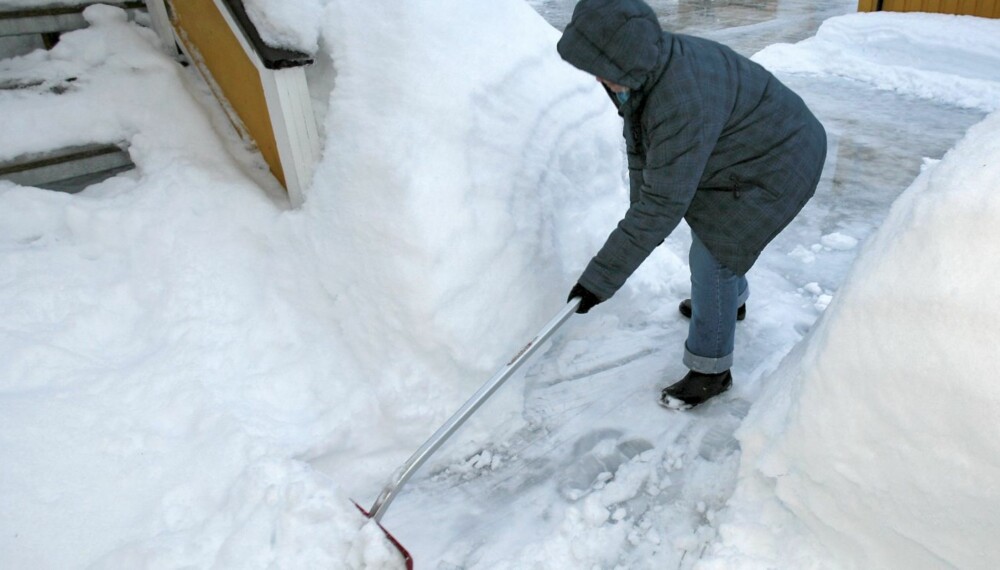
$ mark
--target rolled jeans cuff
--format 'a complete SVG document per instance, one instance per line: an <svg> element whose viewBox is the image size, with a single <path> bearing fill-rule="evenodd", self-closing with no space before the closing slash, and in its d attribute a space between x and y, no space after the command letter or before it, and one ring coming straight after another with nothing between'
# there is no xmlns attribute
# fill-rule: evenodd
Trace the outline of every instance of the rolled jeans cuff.
<svg viewBox="0 0 1000 570"><path fill-rule="evenodd" d="M734 358L733 353L720 357L715 358L700 356L692 353L685 347L683 362L685 366L694 371L704 374L716 374L727 371L732 368Z"/></svg>

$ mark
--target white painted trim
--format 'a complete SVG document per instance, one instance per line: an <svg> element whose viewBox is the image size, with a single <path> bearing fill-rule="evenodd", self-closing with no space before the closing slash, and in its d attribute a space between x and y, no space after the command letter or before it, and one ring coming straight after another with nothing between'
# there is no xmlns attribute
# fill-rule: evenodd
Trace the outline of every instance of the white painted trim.
<svg viewBox="0 0 1000 570"><path fill-rule="evenodd" d="M266 68L235 21L228 9L221 0L213 0L216 6L237 38L242 48L258 71L262 84L287 190L293 209L301 206L305 198L305 192L311 182L312 174L320 153L318 132L304 69L300 67L276 70Z"/></svg>
<svg viewBox="0 0 1000 570"><path fill-rule="evenodd" d="M145 0L147 11L150 17L151 23L154 30L160 39L161 49L171 57L175 57L178 53L177 48L177 43L165 4L165 0Z"/></svg>
<svg viewBox="0 0 1000 570"><path fill-rule="evenodd" d="M312 174L320 153L318 133L304 69L298 67L276 70L267 70L261 76L275 137L287 187L293 207L301 206L305 199L305 194L312 180Z"/></svg>

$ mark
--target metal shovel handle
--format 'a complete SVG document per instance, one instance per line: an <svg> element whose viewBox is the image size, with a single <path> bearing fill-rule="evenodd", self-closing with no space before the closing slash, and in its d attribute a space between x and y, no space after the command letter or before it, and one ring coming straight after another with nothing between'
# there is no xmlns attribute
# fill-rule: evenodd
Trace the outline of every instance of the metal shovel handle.
<svg viewBox="0 0 1000 570"><path fill-rule="evenodd" d="M434 452L507 380L517 371L520 366L574 314L582 299L574 296L562 310L547 323L543 329L488 381L397 470L390 481L384 488L369 511L370 517L376 521L380 520L402 487Z"/></svg>

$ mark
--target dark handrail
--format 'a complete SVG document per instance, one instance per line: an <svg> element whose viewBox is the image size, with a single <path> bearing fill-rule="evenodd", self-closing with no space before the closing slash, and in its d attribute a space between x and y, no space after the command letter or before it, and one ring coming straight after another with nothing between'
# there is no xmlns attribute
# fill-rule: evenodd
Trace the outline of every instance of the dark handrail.
<svg viewBox="0 0 1000 570"><path fill-rule="evenodd" d="M274 70L304 66L313 63L313 58L308 54L293 50L272 47L266 44L261 37L256 27L252 22L246 11L242 0L222 0L239 26L244 35L258 55L266 68Z"/></svg>

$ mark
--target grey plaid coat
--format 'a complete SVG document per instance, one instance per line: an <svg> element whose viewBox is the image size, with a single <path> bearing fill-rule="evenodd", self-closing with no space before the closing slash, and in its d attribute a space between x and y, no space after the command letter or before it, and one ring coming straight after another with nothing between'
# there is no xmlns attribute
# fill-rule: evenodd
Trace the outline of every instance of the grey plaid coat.
<svg viewBox="0 0 1000 570"><path fill-rule="evenodd" d="M765 69L723 45L704 39L663 32L653 11L640 0L580 0L557 48L568 63L593 75L630 88L630 97L618 110L623 117L631 189L629 210L580 278L580 284L603 300L611 297L642 262L676 227L683 217L717 260L738 274L747 273L765 246L790 222L815 192L826 155L826 132L801 99Z"/></svg>

